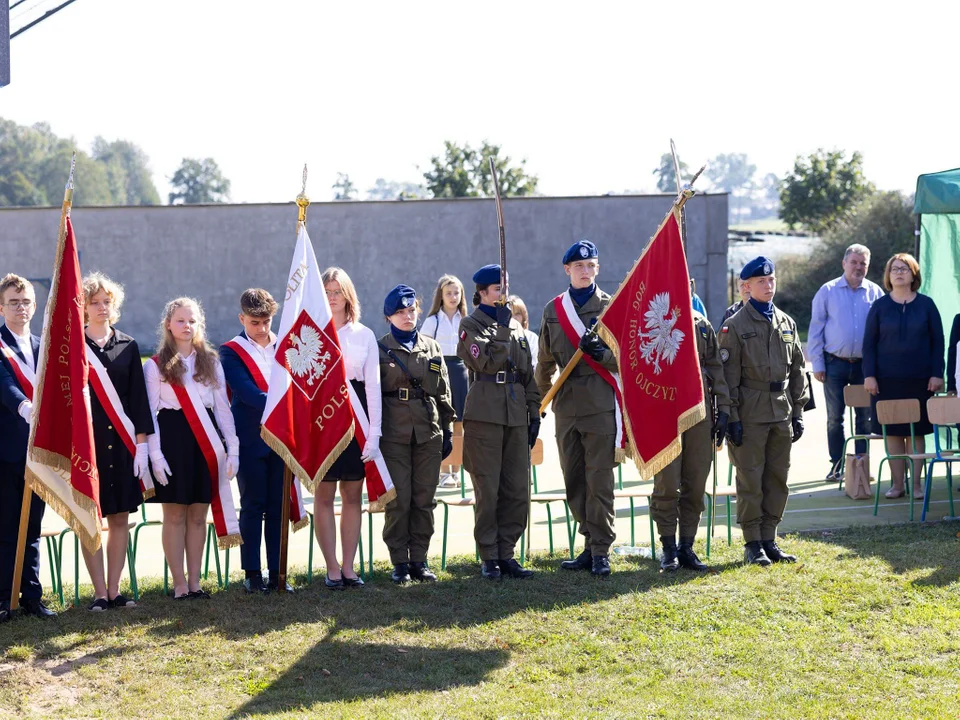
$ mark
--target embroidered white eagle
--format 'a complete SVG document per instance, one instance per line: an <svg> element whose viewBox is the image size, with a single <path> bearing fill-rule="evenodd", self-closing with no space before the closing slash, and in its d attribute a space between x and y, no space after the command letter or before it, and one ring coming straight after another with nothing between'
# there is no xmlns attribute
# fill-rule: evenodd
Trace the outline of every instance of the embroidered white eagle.
<svg viewBox="0 0 960 720"><path fill-rule="evenodd" d="M320 334L312 327L305 325L300 328L300 334L291 333L289 337L292 347L288 348L285 353L286 364L290 372L299 378L305 378L306 385L311 386L315 380L321 379L326 371L331 355L329 351L322 354L323 344Z"/></svg>
<svg viewBox="0 0 960 720"><path fill-rule="evenodd" d="M651 301L644 315L645 325L648 332L641 332L639 336L639 350L642 358L654 367L654 374L662 373L661 360L673 365L686 333L675 327L681 317L679 308L671 309L669 293L665 292L656 295Z"/></svg>

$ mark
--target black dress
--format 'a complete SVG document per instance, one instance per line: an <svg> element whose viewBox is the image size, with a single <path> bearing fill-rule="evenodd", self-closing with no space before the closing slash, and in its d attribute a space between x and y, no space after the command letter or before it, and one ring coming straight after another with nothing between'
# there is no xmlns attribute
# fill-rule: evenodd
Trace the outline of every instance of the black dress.
<svg viewBox="0 0 960 720"><path fill-rule="evenodd" d="M91 387L90 392L95 448L100 481L100 508L103 516L136 511L143 499L139 481L133 473L133 458ZM88 337L86 339L89 350L96 355L107 371L127 415L133 423L135 434L152 434L154 429L138 345L132 337L114 329L103 349Z"/></svg>
<svg viewBox="0 0 960 720"><path fill-rule="evenodd" d="M359 481L365 479L365 466L362 460L362 450L355 436L341 454L324 477L322 482L351 481ZM368 413L365 389L365 383L357 380L350 380L353 388L363 408L364 413Z"/></svg>

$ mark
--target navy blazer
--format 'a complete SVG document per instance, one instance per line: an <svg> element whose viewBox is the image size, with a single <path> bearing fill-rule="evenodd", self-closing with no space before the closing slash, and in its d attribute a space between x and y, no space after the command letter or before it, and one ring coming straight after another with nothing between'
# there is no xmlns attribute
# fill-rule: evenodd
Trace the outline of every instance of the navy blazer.
<svg viewBox="0 0 960 720"><path fill-rule="evenodd" d="M20 404L28 399L21 389L8 359L0 353L0 461L11 463L25 463L29 434L29 426L18 413ZM4 324L0 329L0 333L5 343L26 363L15 337ZM30 334L35 361L39 363L40 337Z"/></svg>
<svg viewBox="0 0 960 720"><path fill-rule="evenodd" d="M246 365L233 349L225 345L220 347L220 359L226 381L232 394L231 406L241 450L244 454L251 453L255 457L263 457L272 452L260 435L261 421L268 394L259 389ZM242 332L241 337L247 337Z"/></svg>

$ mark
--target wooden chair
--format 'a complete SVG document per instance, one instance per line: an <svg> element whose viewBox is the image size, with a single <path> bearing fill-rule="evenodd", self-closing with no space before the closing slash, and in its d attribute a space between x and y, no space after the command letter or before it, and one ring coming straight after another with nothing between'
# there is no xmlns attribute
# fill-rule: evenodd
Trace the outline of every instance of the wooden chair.
<svg viewBox="0 0 960 720"><path fill-rule="evenodd" d="M871 408L871 398L863 384L859 385L846 385L843 390L844 402L848 409L849 429L851 434L845 439L841 455L841 467L837 469L839 476L838 490L843 490L843 474L845 470L845 460L849 442L866 441L869 455L869 442L875 440L883 440L883 434L854 434L855 422L855 408Z"/></svg>
<svg viewBox="0 0 960 720"><path fill-rule="evenodd" d="M553 554L554 550L551 503L562 502L564 509L566 520L569 551L571 560L574 556L574 535L571 531L571 519L569 505L564 491L539 492L537 467L543 463L544 457L544 447L542 439L538 438L534 446L531 450L531 467L533 491L530 498L531 503L542 504L546 509L548 521L549 553ZM525 553L521 552L522 559Z"/></svg>
<svg viewBox="0 0 960 720"><path fill-rule="evenodd" d="M904 470L905 492L909 496L910 508L910 520L914 521L914 499L912 489L916 480L913 476L913 460L925 461L937 456L933 453L917 453L914 425L921 420L920 403L918 399L900 399L895 400L878 401L876 405L877 419L882 425L885 457L881 459L877 474L877 485L875 501L874 515L878 515L879 501L882 484L882 470L885 462L896 460L904 460ZM890 455L886 448L887 426L896 424L910 424L910 453Z"/></svg>
<svg viewBox="0 0 960 720"><path fill-rule="evenodd" d="M437 501L443 505L444 512L442 542L441 569L444 570L446 566L446 558L448 531L449 511L450 507L470 507L475 508L476 502L475 497L466 495L465 481L466 475L463 465L463 436L454 435L452 439L453 449L451 454L446 461L449 465L460 465L460 491L459 496L437 496ZM476 557L479 562L479 551L477 550Z"/></svg>
<svg viewBox="0 0 960 720"><path fill-rule="evenodd" d="M927 414L933 426L935 449L934 456L926 467L925 490L923 505L921 516L921 522L925 521L929 506L934 464L940 462L946 466L948 495L950 507L950 515L955 517L952 483L952 463L960 461L960 456L957 450L941 448L940 429L946 429L957 426L960 422L960 397L952 396L930 397L927 401Z"/></svg>

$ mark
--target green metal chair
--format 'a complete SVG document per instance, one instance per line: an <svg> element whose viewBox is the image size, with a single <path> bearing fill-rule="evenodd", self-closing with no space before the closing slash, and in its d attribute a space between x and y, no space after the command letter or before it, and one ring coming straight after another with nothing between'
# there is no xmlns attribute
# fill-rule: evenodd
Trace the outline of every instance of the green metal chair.
<svg viewBox="0 0 960 720"><path fill-rule="evenodd" d="M310 542L308 552L308 571L307 576L308 582L312 582L314 553L314 545L316 544L315 525L315 521L313 509L314 501L314 497L304 498L304 504L306 508L309 519ZM368 512L369 505L362 507L361 514L361 530L358 545L358 551L360 567L360 577L366 581L366 574L364 557L362 523L362 516ZM335 517L341 517L341 507L338 506L333 509Z"/></svg>
<svg viewBox="0 0 960 720"><path fill-rule="evenodd" d="M848 429L853 433L855 426L855 408L871 408L871 399L869 394L862 385L848 385L844 387L843 395L845 404L848 410ZM845 463L848 444L859 440L867 442L868 454L870 441L883 439L883 435L868 433L868 434L851 434L844 440L841 456L841 463ZM843 465L838 469L839 473L838 490L843 489L845 466Z"/></svg>
<svg viewBox="0 0 960 720"><path fill-rule="evenodd" d="M630 522L631 546L636 546L635 531L635 500L641 498L646 498L648 506L648 515L650 538L650 544L652 557L656 557L656 537L653 518L649 506L654 488L653 481L630 488L624 489L622 475L622 462L617 469L617 487L614 492L614 499L629 498L630 504L631 524ZM575 537L571 536L571 546ZM574 553L571 549L571 558Z"/></svg>
<svg viewBox="0 0 960 720"><path fill-rule="evenodd" d="M62 605L63 599L61 585L62 581L61 574L62 574L61 561L58 549L58 539L63 532L58 529L41 530L41 537L45 540L48 556L48 560L51 574L52 594L59 594Z"/></svg>
<svg viewBox="0 0 960 720"><path fill-rule="evenodd" d="M63 545L65 537L69 534L74 534L74 592L73 605L78 607L80 603L79 592L79 567L81 555L78 536L69 526L56 534L58 539L54 553L57 559L57 567L56 578L57 586L56 591L59 596L61 604L65 604L63 589L63 576L61 563L63 558ZM139 591L137 579L132 539L129 532L137 526L136 521L131 520L128 524L128 533L126 550L128 571L130 578L130 584L135 600L139 600ZM108 532L108 526L105 521L101 527L101 532ZM48 536L48 555L50 550L49 544L53 537Z"/></svg>
<svg viewBox="0 0 960 720"><path fill-rule="evenodd" d="M548 524L549 551L552 556L554 552L553 526L551 503L562 502L566 520L567 535L570 557L574 558L574 539L575 533L572 529L570 510L565 491L557 491L540 493L538 487L538 480L537 467L543 463L544 457L544 447L542 439L538 438L534 446L531 450L531 467L533 490L530 498L531 502L544 505L547 514ZM525 556L524 538L521 538L521 555L522 561Z"/></svg>
<svg viewBox="0 0 960 720"><path fill-rule="evenodd" d="M914 498L912 490L916 480L913 476L913 460L925 461L936 457L936 453L917 453L914 425L921 420L920 403L917 398L880 401L876 404L877 419L881 423L885 456L880 462L877 474L877 486L875 500L874 517L878 514L880 496L882 485L882 471L885 463L894 460L904 460L904 469L905 493L909 497L910 521L914 521ZM910 453L890 455L886 448L887 426L896 424L910 424Z"/></svg>
<svg viewBox="0 0 960 720"><path fill-rule="evenodd" d="M205 557L205 566L203 574L204 579L209 578L210 551L212 546L214 550L215 563L219 588L224 586L224 580L221 571L219 552L217 545L216 531L212 520L208 520L207 527L207 534L204 553ZM141 507L141 520L133 529L133 541L128 547L128 553L132 547L132 559L135 564L139 545L139 533L145 527L162 526L162 520L148 520L146 513L146 502ZM169 594L169 567L165 557L164 560L164 594ZM135 599L140 599L135 592Z"/></svg>
<svg viewBox="0 0 960 720"><path fill-rule="evenodd" d="M736 498L736 488L733 482L733 466L732 461L728 467L727 486L718 486L717 472L717 449L714 448L713 458L712 481L705 492L708 498L707 507L707 530L706 557L710 558L712 541L715 532L716 512L716 500L721 497L725 499L726 505L727 529L727 538L728 546L732 544L732 505L731 498Z"/></svg>
<svg viewBox="0 0 960 720"><path fill-rule="evenodd" d="M475 508L476 502L475 497L465 495L466 475L463 466L463 435L454 435L452 439L453 447L451 454L445 461L448 465L460 465L460 496L438 496L437 501L443 505L444 511L442 542L441 569L445 571L448 533L449 507L470 507ZM370 552L370 562L372 568L372 546ZM476 558L479 562L479 551L477 547ZM372 519L371 521L371 547L372 545Z"/></svg>
<svg viewBox="0 0 960 720"><path fill-rule="evenodd" d="M941 447L940 430L947 430L946 441L950 442L950 430L960 424L960 398L953 396L940 396L927 399L927 413L932 424L935 446L935 456L931 458L926 468L925 489L923 505L921 516L921 522L925 521L929 506L932 484L933 470L935 463L943 463L946 467L947 486L951 517L955 516L952 482L952 463L960 461L956 450Z"/></svg>

